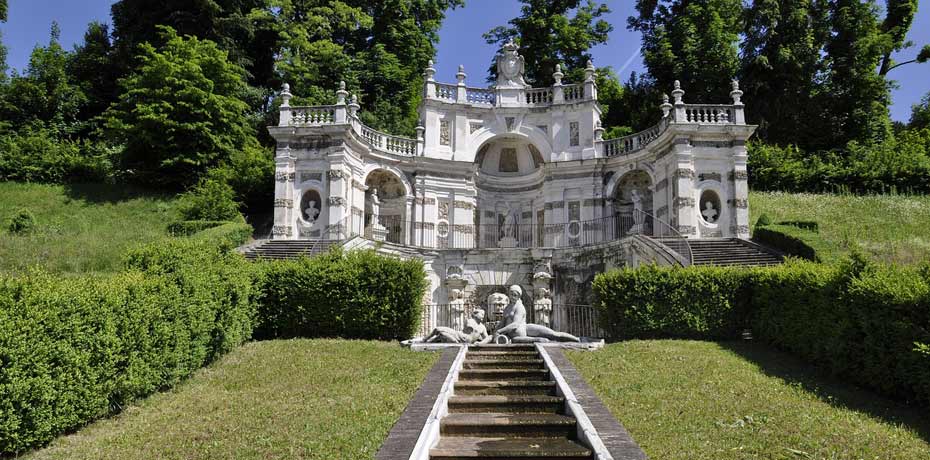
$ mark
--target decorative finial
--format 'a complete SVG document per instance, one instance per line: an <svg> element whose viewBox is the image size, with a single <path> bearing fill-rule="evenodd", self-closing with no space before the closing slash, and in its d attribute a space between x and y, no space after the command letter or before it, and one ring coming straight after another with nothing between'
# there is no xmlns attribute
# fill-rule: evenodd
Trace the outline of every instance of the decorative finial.
<svg viewBox="0 0 930 460"><path fill-rule="evenodd" d="M460 73L464 73L464 65L461 65L461 63L458 67L458 72Z"/></svg>
<svg viewBox="0 0 930 460"><path fill-rule="evenodd" d="M674 103L677 107L677 105L683 104L683 95L686 93L681 89L681 85L679 80L674 80L674 89L672 92L672 96L674 99Z"/></svg>
<svg viewBox="0 0 930 460"><path fill-rule="evenodd" d="M670 112L673 107L669 102L669 98L668 94L663 93L662 98L662 104L659 106L663 113L663 118L668 117Z"/></svg>
<svg viewBox="0 0 930 460"><path fill-rule="evenodd" d="M433 60L429 60L427 68L425 70L424 74L426 78L427 81L433 81L436 70L434 67L434 63Z"/></svg>
<svg viewBox="0 0 930 460"><path fill-rule="evenodd" d="M562 79L564 75L561 70L561 66L560 64L556 64L555 69L555 71L552 76L553 76L555 86L556 85L561 85L562 83Z"/></svg>
<svg viewBox="0 0 930 460"><path fill-rule="evenodd" d="M742 105L741 98L744 93L739 88L739 81L735 79L732 82L732 89L730 95L733 100L733 105Z"/></svg>
<svg viewBox="0 0 930 460"><path fill-rule="evenodd" d="M293 95L290 93L290 88L289 84L285 82L282 86L281 96L282 98L282 107L289 107L289 101Z"/></svg>
<svg viewBox="0 0 930 460"><path fill-rule="evenodd" d="M594 69L594 66L592 60L588 59L586 63L586 67L589 69Z"/></svg>
<svg viewBox="0 0 930 460"><path fill-rule="evenodd" d="M344 105L346 102L346 97L348 96L348 92L346 90L346 85L344 81L340 81L339 85L339 89L336 93L337 97L337 105Z"/></svg>
<svg viewBox="0 0 930 460"><path fill-rule="evenodd" d="M458 71L456 75L457 80L459 85L464 85L465 79L467 75L465 74L464 69L464 65L459 65L458 67Z"/></svg>
<svg viewBox="0 0 930 460"><path fill-rule="evenodd" d="M592 61L588 60L586 64L585 73L585 82L593 82L595 75L595 68Z"/></svg>
<svg viewBox="0 0 930 460"><path fill-rule="evenodd" d="M351 96L350 103L353 105L358 105L358 102L357 95L353 94ZM667 100L667 97L666 98Z"/></svg>

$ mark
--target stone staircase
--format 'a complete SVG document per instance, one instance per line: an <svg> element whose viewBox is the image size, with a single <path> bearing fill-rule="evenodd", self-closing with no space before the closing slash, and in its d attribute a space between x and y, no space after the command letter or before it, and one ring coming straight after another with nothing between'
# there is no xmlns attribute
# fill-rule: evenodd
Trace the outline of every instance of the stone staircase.
<svg viewBox="0 0 930 460"><path fill-rule="evenodd" d="M688 240L693 254L693 265L742 266L767 266L779 264L783 261L781 257L754 243L734 238L717 238L713 239L702 239Z"/></svg>
<svg viewBox="0 0 930 460"><path fill-rule="evenodd" d="M310 239L308 240L266 240L254 246L248 248L242 253L246 258L251 260L260 258L269 259L294 259L303 256L312 256L327 252L332 245L341 243L335 240Z"/></svg>
<svg viewBox="0 0 930 460"><path fill-rule="evenodd" d="M430 452L430 459L437 460L482 459L488 460L545 459L572 460L589 460L593 458L591 450L579 443L576 436L576 418L565 414L565 399L557 394L555 381L550 380L546 364L533 345L479 345L469 347L448 404L448 415L440 421L440 441Z"/></svg>

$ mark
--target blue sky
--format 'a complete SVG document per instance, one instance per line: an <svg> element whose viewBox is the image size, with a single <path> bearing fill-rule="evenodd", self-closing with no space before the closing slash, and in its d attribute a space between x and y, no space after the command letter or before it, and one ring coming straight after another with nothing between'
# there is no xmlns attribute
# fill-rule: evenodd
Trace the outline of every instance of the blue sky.
<svg viewBox="0 0 930 460"><path fill-rule="evenodd" d="M80 41L88 23L94 20L110 23L109 10L112 0L9 0L9 22L0 25L2 40L9 52L7 62L12 68L21 69L26 66L30 52L35 45L47 43L51 21L59 21L63 43L67 48ZM438 53L436 57L437 80L454 82L458 65L465 65L469 85L484 86L487 68L496 50L484 42L481 35L492 27L504 24L519 13L520 4L515 0L466 0L466 7L450 12L441 31ZM615 27L608 43L593 49L595 63L600 66L609 65L616 70L624 69L620 76L625 80L631 71L642 72L643 66L638 54L639 35L626 30L626 18L632 13L634 1L628 0L606 0L613 11L607 18ZM913 64L893 70L891 76L898 81L899 87L893 91L892 115L894 119L905 121L909 118L911 106L930 91L930 63L921 65ZM930 43L930 2L924 2L908 38L919 45ZM909 59L916 55L918 46L904 52L899 60Z"/></svg>

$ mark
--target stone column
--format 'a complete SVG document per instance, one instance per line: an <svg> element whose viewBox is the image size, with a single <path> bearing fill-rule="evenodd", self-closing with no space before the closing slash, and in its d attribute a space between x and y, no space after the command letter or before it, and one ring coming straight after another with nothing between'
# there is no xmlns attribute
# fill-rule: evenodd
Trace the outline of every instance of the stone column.
<svg viewBox="0 0 930 460"><path fill-rule="evenodd" d="M677 193L674 197L671 215L677 217L677 231L686 237L694 237L697 233L695 217L695 208L694 187L695 173L693 167L693 157L689 138L680 137L675 139L672 153L674 157L672 165L677 168L673 171L672 180L676 185Z"/></svg>
<svg viewBox="0 0 930 460"><path fill-rule="evenodd" d="M732 159L732 164L733 168L732 175L733 182L735 215L734 228L730 229L732 234L742 239L750 239L750 228L748 202L748 176L747 167L748 153L745 145L745 141L734 141L734 153Z"/></svg>
<svg viewBox="0 0 930 460"><path fill-rule="evenodd" d="M342 230L339 226L344 224L343 220L346 216L346 211L348 204L346 197L346 189L347 181L351 179L351 175L345 172L339 164L333 164L327 174L329 184L328 188L329 196L327 202L329 207L328 220L328 224L331 226L329 235L322 235L323 239L333 235L340 235Z"/></svg>
<svg viewBox="0 0 930 460"><path fill-rule="evenodd" d="M272 239L292 239L295 235L293 224L295 218L294 213L294 207L300 205L294 201L294 184L296 177L295 167L296 159L291 153L289 146L279 148L275 160L276 165L275 174L274 222L272 232Z"/></svg>

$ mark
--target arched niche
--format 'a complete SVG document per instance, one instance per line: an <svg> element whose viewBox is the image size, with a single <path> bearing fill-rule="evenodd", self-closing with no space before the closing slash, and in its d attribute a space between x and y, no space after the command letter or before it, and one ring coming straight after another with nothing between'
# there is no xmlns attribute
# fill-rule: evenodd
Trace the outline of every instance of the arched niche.
<svg viewBox="0 0 930 460"><path fill-rule="evenodd" d="M651 177L646 171L637 169L628 172L622 175L617 181L614 190L613 199L614 213L620 216L623 222L634 222L634 193L638 194L641 204L643 212L651 215L653 212L653 185Z"/></svg>
<svg viewBox="0 0 930 460"><path fill-rule="evenodd" d="M387 230L386 241L394 243L402 243L404 239L406 214L407 188L402 179L395 172L385 169L375 169L368 174L365 180L367 188L365 199L365 224L366 232L376 225L380 225Z"/></svg>
<svg viewBox="0 0 930 460"><path fill-rule="evenodd" d="M485 175L501 177L516 177L531 174L539 170L544 162L542 154L535 145L522 138L514 137L498 137L484 143L479 149L475 159L480 171Z"/></svg>

